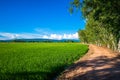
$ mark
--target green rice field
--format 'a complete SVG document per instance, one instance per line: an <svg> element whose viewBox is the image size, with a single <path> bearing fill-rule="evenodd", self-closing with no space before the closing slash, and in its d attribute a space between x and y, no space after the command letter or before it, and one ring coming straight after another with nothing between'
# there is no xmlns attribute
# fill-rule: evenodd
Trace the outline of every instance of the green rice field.
<svg viewBox="0 0 120 80"><path fill-rule="evenodd" d="M87 52L89 46L78 43L0 43L0 80L54 80L56 76L60 74L63 70L72 64Z"/></svg>

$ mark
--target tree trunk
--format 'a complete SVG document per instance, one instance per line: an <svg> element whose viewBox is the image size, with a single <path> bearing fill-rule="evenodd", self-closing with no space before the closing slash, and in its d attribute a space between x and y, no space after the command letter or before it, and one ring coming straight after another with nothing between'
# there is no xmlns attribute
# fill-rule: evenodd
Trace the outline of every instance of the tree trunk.
<svg viewBox="0 0 120 80"><path fill-rule="evenodd" d="M118 50L120 53L120 40L119 38L118 46Z"/></svg>

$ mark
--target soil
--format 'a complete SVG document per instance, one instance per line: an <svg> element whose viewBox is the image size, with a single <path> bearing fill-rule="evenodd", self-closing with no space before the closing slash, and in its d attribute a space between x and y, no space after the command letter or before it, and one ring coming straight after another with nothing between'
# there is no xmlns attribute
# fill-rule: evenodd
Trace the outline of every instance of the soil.
<svg viewBox="0 0 120 80"><path fill-rule="evenodd" d="M120 53L116 53L109 49L105 47L99 47L95 45L89 45L89 50L86 54L86 55L81 58L77 61L71 66L64 71L57 79L58 80L120 80L120 55L119 55Z"/></svg>

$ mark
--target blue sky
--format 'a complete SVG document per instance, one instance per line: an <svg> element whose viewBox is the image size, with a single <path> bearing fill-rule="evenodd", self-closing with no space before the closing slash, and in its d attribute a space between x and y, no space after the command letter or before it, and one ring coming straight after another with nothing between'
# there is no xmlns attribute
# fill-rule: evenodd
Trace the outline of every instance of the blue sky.
<svg viewBox="0 0 120 80"><path fill-rule="evenodd" d="M77 32L80 29L84 29L85 23L84 18L83 20L81 12L77 11L73 14L71 15L68 10L70 5L69 4L71 0L0 0L0 39L6 39L23 38L42 38L59 39L67 38L70 39L78 39Z"/></svg>

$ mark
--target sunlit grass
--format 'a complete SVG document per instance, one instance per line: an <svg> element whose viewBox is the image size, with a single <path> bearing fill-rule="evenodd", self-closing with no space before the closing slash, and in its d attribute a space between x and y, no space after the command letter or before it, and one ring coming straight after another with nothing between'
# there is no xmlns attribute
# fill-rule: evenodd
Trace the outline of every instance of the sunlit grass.
<svg viewBox="0 0 120 80"><path fill-rule="evenodd" d="M75 61L85 54L88 49L87 45L83 45L78 43L0 43L0 80L51 80L68 66L70 65Z"/></svg>

